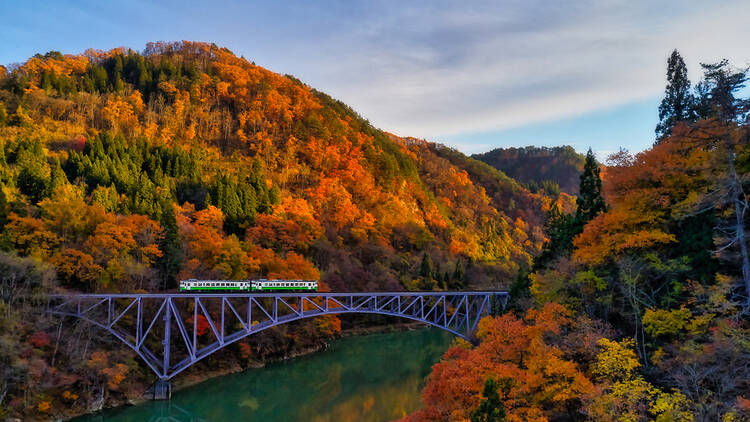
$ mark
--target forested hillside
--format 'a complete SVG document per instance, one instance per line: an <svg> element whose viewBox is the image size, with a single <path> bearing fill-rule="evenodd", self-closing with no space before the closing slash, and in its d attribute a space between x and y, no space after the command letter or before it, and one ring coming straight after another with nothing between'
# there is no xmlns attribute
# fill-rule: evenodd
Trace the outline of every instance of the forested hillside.
<svg viewBox="0 0 750 422"><path fill-rule="evenodd" d="M130 50L88 51L81 55L39 54L20 65L0 67L0 307L0 364L4 381L0 388L0 416L45 419L112 403L141 393L152 375L130 354L83 325L61 338L59 328L39 313L45 294L60 289L89 292L170 291L181 278L231 279L264 277L319 279L324 290L397 290L507 287L542 248L544 216L551 199L531 192L492 168L439 145L393 137L375 128L347 106L289 76L277 75L210 43L149 43L142 53ZM287 332L283 326L233 348L218 367L237 365L325 341L340 329L337 318L319 318Z"/></svg>
<svg viewBox="0 0 750 422"><path fill-rule="evenodd" d="M472 158L482 161L502 171L512 178L527 185L533 192L542 189L553 195L558 190L574 195L578 193L579 183L579 177L583 168L584 156L578 153L570 146L542 147L529 146L520 148L497 148L485 153L473 154Z"/></svg>
<svg viewBox="0 0 750 422"><path fill-rule="evenodd" d="M411 421L536 421L581 420L604 421L750 421L750 267L747 244L747 193L750 186L750 100L739 97L747 79L747 69L734 69L726 61L703 65L703 80L692 87L683 60L675 50L669 60L667 93L660 107L656 144L650 149L633 155L624 150L610 156L603 170L590 153L585 160L575 214L552 208L546 226L549 239L526 280L520 279L517 292L526 292L526 300L519 298L513 313L481 320L476 347L463 343L451 348L433 369L423 393L425 408L405 419Z"/></svg>

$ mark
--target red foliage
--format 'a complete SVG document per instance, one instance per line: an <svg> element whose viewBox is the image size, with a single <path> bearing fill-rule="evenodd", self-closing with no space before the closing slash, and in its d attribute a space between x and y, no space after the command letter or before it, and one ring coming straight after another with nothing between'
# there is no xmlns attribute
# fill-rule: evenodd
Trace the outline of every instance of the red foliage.
<svg viewBox="0 0 750 422"><path fill-rule="evenodd" d="M29 343L34 347L40 349L49 346L51 343L51 338L45 331L40 331L33 334L29 339Z"/></svg>
<svg viewBox="0 0 750 422"><path fill-rule="evenodd" d="M209 332L210 326L207 320L204 316L199 314L197 317L197 324L196 331L197 335L201 336ZM193 315L185 321L189 324L193 325Z"/></svg>

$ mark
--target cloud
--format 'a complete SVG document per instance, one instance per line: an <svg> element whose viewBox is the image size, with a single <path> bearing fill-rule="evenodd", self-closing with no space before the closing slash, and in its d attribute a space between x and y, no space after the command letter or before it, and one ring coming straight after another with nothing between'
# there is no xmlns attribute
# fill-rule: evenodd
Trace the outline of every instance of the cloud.
<svg viewBox="0 0 750 422"><path fill-rule="evenodd" d="M750 36L750 10L745 0L701 1L592 0L553 2L547 0L465 1L430 0L353 2L344 0L253 2L218 0L211 2L166 0L158 7L146 6L147 0L96 2L92 0L58 1L31 0L0 5L0 14L8 17L0 26L8 48L0 52L0 62L9 63L52 49L75 53L90 47L103 49L126 45L140 50L147 41L188 39L216 42L274 71L292 74L352 106L375 125L398 134L432 138L449 137L458 134L498 131L585 114L660 96L664 88L666 59L673 48L679 48L690 67L691 79L699 79L699 61L711 62L726 57L739 66L750 60L746 44Z"/></svg>
<svg viewBox="0 0 750 422"><path fill-rule="evenodd" d="M745 43L750 35L750 10L744 2L723 2L719 4L599 1L557 4L544 1L514 2L453 2L405 3L383 2L346 26L348 32L339 34L344 40L326 36L320 63L305 62L303 79L347 102L377 125L400 134L431 137L474 131L497 130L571 116L641 100L661 94L664 88L665 61L672 49L678 48L691 66L691 77L698 80L699 70L698 61L714 61L726 56L741 66L750 58L736 55L746 51Z"/></svg>

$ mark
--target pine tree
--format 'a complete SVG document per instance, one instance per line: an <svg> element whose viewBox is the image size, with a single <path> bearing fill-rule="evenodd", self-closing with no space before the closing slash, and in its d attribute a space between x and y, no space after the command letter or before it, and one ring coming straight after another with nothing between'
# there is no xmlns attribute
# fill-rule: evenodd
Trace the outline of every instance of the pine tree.
<svg viewBox="0 0 750 422"><path fill-rule="evenodd" d="M583 172L580 177L580 191L576 202L577 206L575 219L580 231L586 223L594 218L600 213L606 211L606 204L601 194L602 188L599 165L595 158L591 148L589 148L585 161Z"/></svg>
<svg viewBox="0 0 750 422"><path fill-rule="evenodd" d="M695 99L690 90L691 84L688 78L686 66L678 51L674 50L669 58L667 62L667 86L665 90L665 96L659 107L659 121L655 130L658 144L665 137L671 134L672 127L678 122L683 121L694 121L694 109Z"/></svg>
<svg viewBox="0 0 750 422"><path fill-rule="evenodd" d="M506 412L504 406L500 400L497 383L493 378L488 378L485 383L483 394L484 399L480 404L476 411L472 414L471 419L472 422L501 422L506 420Z"/></svg>

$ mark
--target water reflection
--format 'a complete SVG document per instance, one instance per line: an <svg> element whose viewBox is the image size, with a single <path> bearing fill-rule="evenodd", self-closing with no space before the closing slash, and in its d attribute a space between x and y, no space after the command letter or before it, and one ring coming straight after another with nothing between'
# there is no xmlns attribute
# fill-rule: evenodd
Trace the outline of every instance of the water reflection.
<svg viewBox="0 0 750 422"><path fill-rule="evenodd" d="M170 402L150 402L142 405L108 411L79 421L103 422L136 421L204 421L208 422L241 421L296 421L304 419L315 422L334 421L351 421L376 422L396 419L417 409L420 405L419 393L432 364L438 360L452 339L450 335L436 329L427 329L409 332L391 333L348 338L337 341L325 352L207 381L174 394Z"/></svg>
<svg viewBox="0 0 750 422"><path fill-rule="evenodd" d="M151 422L210 422L207 420L197 416L183 408L169 401L157 401L148 403L143 405L141 411L136 411L136 414L145 418L140 420ZM121 413L127 413L128 408L111 411L108 413L100 413L83 417L76 420L92 422L101 422L113 420L120 420L118 414ZM128 415L128 420L135 420L136 415Z"/></svg>

